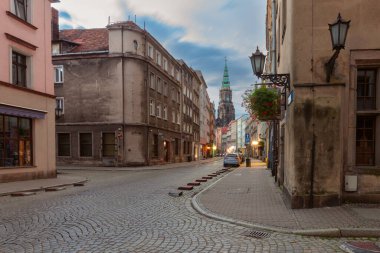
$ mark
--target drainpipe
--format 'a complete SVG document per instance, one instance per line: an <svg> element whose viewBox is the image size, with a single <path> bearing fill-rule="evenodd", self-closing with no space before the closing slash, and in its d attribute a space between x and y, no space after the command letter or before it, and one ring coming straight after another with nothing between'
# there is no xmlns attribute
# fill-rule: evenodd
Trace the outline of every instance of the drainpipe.
<svg viewBox="0 0 380 253"><path fill-rule="evenodd" d="M272 0L272 44L271 48L272 68L271 70L272 74L276 74L277 73L277 69L276 46L276 35L277 37L276 27L277 11L276 4L276 0Z"/></svg>
<svg viewBox="0 0 380 253"><path fill-rule="evenodd" d="M276 0L272 0L272 35L271 56L271 63L272 61L271 70L272 74L276 74L277 72L277 59L276 55L277 49L276 51L277 42L276 44L277 39L276 24L277 15ZM270 153L271 151L270 160L271 160L270 165L271 163L272 176L275 176L275 160L274 158L276 146L275 148L276 142L276 126L277 122L272 120L271 125L271 131L268 132L271 133L272 140L271 143L271 148Z"/></svg>
<svg viewBox="0 0 380 253"><path fill-rule="evenodd" d="M122 146L122 165L124 162L124 151L125 133L125 93L124 95L125 89L125 79L124 60L124 37L123 32L124 34L124 27L125 26L121 25L122 30L121 31L122 35L121 42L121 48L122 54L121 58L122 62L122 129L123 133Z"/></svg>
<svg viewBox="0 0 380 253"><path fill-rule="evenodd" d="M146 162L149 167L150 163L149 156L150 151L149 147L150 147L149 141L150 129L149 125L150 123L150 110L149 89L149 68L147 60L147 37L145 29L145 24L144 27L144 53L146 66L145 77L145 82L146 98L147 102L146 100L147 106L146 104L147 112L147 117L146 121L147 123L146 146L147 144L146 153Z"/></svg>

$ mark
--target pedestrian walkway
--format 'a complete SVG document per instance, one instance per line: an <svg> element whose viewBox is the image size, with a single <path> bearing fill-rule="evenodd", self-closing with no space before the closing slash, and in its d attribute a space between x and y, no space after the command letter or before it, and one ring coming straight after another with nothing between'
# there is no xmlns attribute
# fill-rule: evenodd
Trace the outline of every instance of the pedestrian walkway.
<svg viewBox="0 0 380 253"><path fill-rule="evenodd" d="M235 170L228 175L204 190L193 198L193 206L202 213L210 217L252 227L302 234L340 236L380 236L380 205L363 205L359 204L309 209L289 209L285 203L280 188L276 185L270 171L265 168L265 164L258 161L254 161L251 168L241 167Z"/></svg>

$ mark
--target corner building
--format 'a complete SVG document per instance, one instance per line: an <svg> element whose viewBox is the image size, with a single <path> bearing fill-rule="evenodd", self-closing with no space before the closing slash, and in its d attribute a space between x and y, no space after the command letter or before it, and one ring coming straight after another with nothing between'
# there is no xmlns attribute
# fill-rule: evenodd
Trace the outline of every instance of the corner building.
<svg viewBox="0 0 380 253"><path fill-rule="evenodd" d="M183 61L177 61L150 33L129 21L110 24L105 28L64 30L59 32L59 38L53 41L53 60L56 72L55 89L57 96L57 105L61 107L62 115L57 121L57 158L59 164L81 164L113 166L129 166L150 165L185 161L194 159L194 142L199 140L199 128L193 127L192 116L198 114L199 108L192 103L194 97L193 90L196 89L193 71L185 65ZM187 96L184 94L186 85Z"/></svg>
<svg viewBox="0 0 380 253"><path fill-rule="evenodd" d="M14 181L56 177L55 152L54 146L55 140L55 102L51 58L51 1L40 1L24 0L12 1L0 1L0 59L0 183Z"/></svg>
<svg viewBox="0 0 380 253"><path fill-rule="evenodd" d="M379 44L380 1L372 0L289 1L283 0L274 1L276 6L272 6L273 0L268 0L267 27L267 46L269 67L267 73L277 68L277 73L289 73L291 78L290 90L294 92L294 98L288 103L279 128L280 139L279 165L276 175L278 184L282 186L293 208L304 208L339 205L347 201L354 202L379 203L380 199L380 56ZM346 20L351 20L346 42L336 61L330 82L326 81L325 65L333 55L332 44L328 25L335 22L339 13Z"/></svg>

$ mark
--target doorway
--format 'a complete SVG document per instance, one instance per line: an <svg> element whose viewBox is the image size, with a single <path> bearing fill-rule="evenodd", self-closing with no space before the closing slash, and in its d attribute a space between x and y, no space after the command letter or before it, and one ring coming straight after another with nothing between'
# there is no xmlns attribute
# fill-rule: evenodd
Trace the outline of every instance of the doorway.
<svg viewBox="0 0 380 253"><path fill-rule="evenodd" d="M165 140L164 143L164 158L165 162L169 162L170 160L170 142Z"/></svg>

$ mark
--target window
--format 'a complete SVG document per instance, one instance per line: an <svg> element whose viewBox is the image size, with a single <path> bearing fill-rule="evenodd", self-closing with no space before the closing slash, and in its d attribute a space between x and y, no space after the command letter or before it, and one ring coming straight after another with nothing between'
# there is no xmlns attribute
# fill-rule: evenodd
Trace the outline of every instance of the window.
<svg viewBox="0 0 380 253"><path fill-rule="evenodd" d="M167 114L167 106L163 106L163 119L166 120L168 119Z"/></svg>
<svg viewBox="0 0 380 253"><path fill-rule="evenodd" d="M172 112L172 122L175 123L176 123L176 118L175 117L176 115L174 109Z"/></svg>
<svg viewBox="0 0 380 253"><path fill-rule="evenodd" d="M163 92L164 96L168 96L168 84L165 82L164 81Z"/></svg>
<svg viewBox="0 0 380 253"><path fill-rule="evenodd" d="M187 105L183 105L183 114L186 114L186 109Z"/></svg>
<svg viewBox="0 0 380 253"><path fill-rule="evenodd" d="M3 115L0 114L0 167L9 167L28 166L32 165L32 119Z"/></svg>
<svg viewBox="0 0 380 253"><path fill-rule="evenodd" d="M63 83L64 78L63 71L63 66L61 65L56 65L58 66L54 66L54 83L58 84L59 83Z"/></svg>
<svg viewBox="0 0 380 253"><path fill-rule="evenodd" d="M377 69L357 69L357 106L356 129L356 165L368 166L372 166L380 164L376 154L376 143L378 143L379 138L376 134L379 128L378 121L379 123L379 113L377 113L378 105L376 100L378 99L377 94L379 92L376 88L378 80L377 79L378 73ZM365 111L371 111L370 115Z"/></svg>
<svg viewBox="0 0 380 253"><path fill-rule="evenodd" d="M12 83L19 86L26 87L27 85L27 57L23 55L13 51L12 54Z"/></svg>
<svg viewBox="0 0 380 253"><path fill-rule="evenodd" d="M152 45L148 44L148 56L153 59L153 52L154 50Z"/></svg>
<svg viewBox="0 0 380 253"><path fill-rule="evenodd" d="M377 74L375 69L368 69L366 70L358 70L357 73L357 109L358 111L363 110L367 110L376 109L376 76Z"/></svg>
<svg viewBox="0 0 380 253"><path fill-rule="evenodd" d="M180 152L179 147L180 149L179 144L179 139L177 138L175 138L175 155L179 155L179 150Z"/></svg>
<svg viewBox="0 0 380 253"><path fill-rule="evenodd" d="M102 133L102 156L105 157L114 157L115 155L115 133Z"/></svg>
<svg viewBox="0 0 380 253"><path fill-rule="evenodd" d="M165 71L168 71L168 63L166 58L163 58L163 67Z"/></svg>
<svg viewBox="0 0 380 253"><path fill-rule="evenodd" d="M177 124L180 124L180 114L181 113L177 112Z"/></svg>
<svg viewBox="0 0 380 253"><path fill-rule="evenodd" d="M282 0L282 43L283 43L285 35L286 30L287 16L287 0Z"/></svg>
<svg viewBox="0 0 380 253"><path fill-rule="evenodd" d="M53 43L52 46L52 55L56 55L60 54L60 44L58 43Z"/></svg>
<svg viewBox="0 0 380 253"><path fill-rule="evenodd" d="M70 146L70 134L68 133L59 133L58 132L57 137L58 156L69 156L71 155Z"/></svg>
<svg viewBox="0 0 380 253"><path fill-rule="evenodd" d="M172 64L171 72L171 76L174 77L174 66Z"/></svg>
<svg viewBox="0 0 380 253"><path fill-rule="evenodd" d="M160 67L161 65L161 54L158 52L157 51L156 58L156 62Z"/></svg>
<svg viewBox="0 0 380 253"><path fill-rule="evenodd" d="M155 116L155 103L153 99L151 99L150 102L150 114L151 116Z"/></svg>
<svg viewBox="0 0 380 253"><path fill-rule="evenodd" d="M80 150L80 156L83 157L91 157L92 155L92 133L81 133L79 134Z"/></svg>
<svg viewBox="0 0 380 253"><path fill-rule="evenodd" d="M16 16L25 21L28 21L28 0L12 0L12 2L14 13Z"/></svg>
<svg viewBox="0 0 380 253"><path fill-rule="evenodd" d="M157 134L153 134L153 140L152 145L153 157L158 157L158 136Z"/></svg>
<svg viewBox="0 0 380 253"><path fill-rule="evenodd" d="M180 91L177 91L177 102L180 103L180 95L181 97Z"/></svg>
<svg viewBox="0 0 380 253"><path fill-rule="evenodd" d="M157 91L158 93L162 93L162 89L161 80L158 76L157 79Z"/></svg>
<svg viewBox="0 0 380 253"><path fill-rule="evenodd" d="M156 109L156 116L160 118L161 116L161 105L159 104L157 104Z"/></svg>
<svg viewBox="0 0 380 253"><path fill-rule="evenodd" d="M150 87L151 89L155 89L155 77L153 73L151 73L150 76Z"/></svg>
<svg viewBox="0 0 380 253"><path fill-rule="evenodd" d="M176 71L176 80L179 81L180 81L180 72L178 68Z"/></svg>
<svg viewBox="0 0 380 253"><path fill-rule="evenodd" d="M375 117L367 116L357 116L356 139L356 165L375 165L375 130L376 126Z"/></svg>
<svg viewBox="0 0 380 253"><path fill-rule="evenodd" d="M175 101L176 101L176 92L174 88L172 90L172 100Z"/></svg>
<svg viewBox="0 0 380 253"><path fill-rule="evenodd" d="M60 110L63 116L64 113L64 97L56 97L56 110Z"/></svg>

